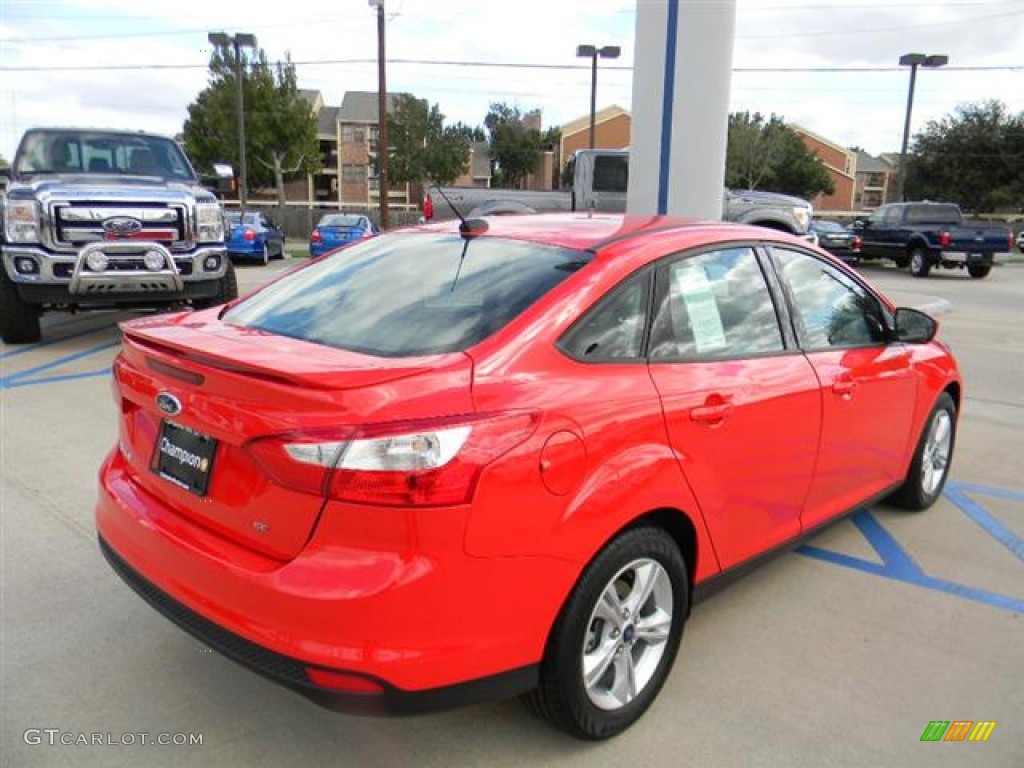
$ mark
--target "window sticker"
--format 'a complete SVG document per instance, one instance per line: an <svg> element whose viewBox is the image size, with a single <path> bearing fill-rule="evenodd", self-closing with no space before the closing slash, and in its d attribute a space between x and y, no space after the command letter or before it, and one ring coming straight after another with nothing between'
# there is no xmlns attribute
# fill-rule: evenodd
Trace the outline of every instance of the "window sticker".
<svg viewBox="0 0 1024 768"><path fill-rule="evenodd" d="M702 266L697 264L684 264L673 270L672 290L675 298L681 296L686 306L697 352L701 353L723 349L727 345L721 318L713 289Z"/></svg>

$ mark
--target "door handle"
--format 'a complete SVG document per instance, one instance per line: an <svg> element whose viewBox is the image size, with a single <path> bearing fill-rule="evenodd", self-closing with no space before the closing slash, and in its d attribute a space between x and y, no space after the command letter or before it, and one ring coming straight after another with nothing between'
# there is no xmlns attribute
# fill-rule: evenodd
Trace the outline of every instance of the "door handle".
<svg viewBox="0 0 1024 768"><path fill-rule="evenodd" d="M692 421L716 425L721 423L729 416L733 409L733 404L726 402L721 402L693 408L690 412L690 416Z"/></svg>
<svg viewBox="0 0 1024 768"><path fill-rule="evenodd" d="M848 374L844 374L836 378L832 386L833 393L839 396L843 399L848 400L852 398L856 387L856 381Z"/></svg>

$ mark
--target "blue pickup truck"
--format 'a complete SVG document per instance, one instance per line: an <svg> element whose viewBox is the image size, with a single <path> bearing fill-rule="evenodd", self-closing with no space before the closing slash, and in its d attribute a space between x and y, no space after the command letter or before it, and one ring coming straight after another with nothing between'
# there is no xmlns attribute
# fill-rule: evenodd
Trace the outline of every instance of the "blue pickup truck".
<svg viewBox="0 0 1024 768"><path fill-rule="evenodd" d="M949 203L910 202L884 205L873 212L870 218L855 223L854 230L862 239L861 259L890 259L900 268L908 268L913 277L927 277L933 267L966 268L972 278L985 278L991 270L995 254L1010 251L1013 245L1013 233L1007 226L978 226L966 224L959 206Z"/></svg>

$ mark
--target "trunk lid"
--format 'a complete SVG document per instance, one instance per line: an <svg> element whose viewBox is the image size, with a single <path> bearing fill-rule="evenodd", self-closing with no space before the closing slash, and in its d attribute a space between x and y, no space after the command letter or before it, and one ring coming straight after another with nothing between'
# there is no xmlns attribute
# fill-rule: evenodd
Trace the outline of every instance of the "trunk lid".
<svg viewBox="0 0 1024 768"><path fill-rule="evenodd" d="M121 399L120 445L142 488L176 513L263 554L283 560L295 557L311 536L324 503L323 496L278 485L245 446L251 440L269 435L472 411L470 392L471 360L461 353L411 358L378 358L222 323L214 311L146 319L123 324L124 344L114 367L115 386Z"/></svg>

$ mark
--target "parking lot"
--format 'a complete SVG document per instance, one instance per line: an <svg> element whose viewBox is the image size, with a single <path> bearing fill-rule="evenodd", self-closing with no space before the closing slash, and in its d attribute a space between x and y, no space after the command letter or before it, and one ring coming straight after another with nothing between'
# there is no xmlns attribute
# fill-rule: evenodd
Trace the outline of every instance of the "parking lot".
<svg viewBox="0 0 1024 768"><path fill-rule="evenodd" d="M924 281L887 267L865 266L862 273L902 304L940 312L941 337L953 347L963 369L966 388L956 455L945 497L931 510L917 515L880 505L834 525L795 551L780 555L694 610L674 671L650 712L621 737L599 745L575 742L534 719L515 701L411 718L369 719L333 714L211 652L147 606L118 579L98 552L92 519L97 469L116 439L116 417L108 373L118 342L117 322L135 315L125 312L45 316L43 342L25 347L4 346L0 355L0 522L2 526L2 766L318 765L400 766L641 765L750 766L1021 766L1024 754L1024 407L1023 264L999 266L987 280L972 280L959 271L941 271ZM921 742L922 733L934 721L996 721L988 742ZM297 263L291 259L264 267L239 267L240 290L252 289ZM159 734L201 736L201 744L150 745Z"/></svg>

